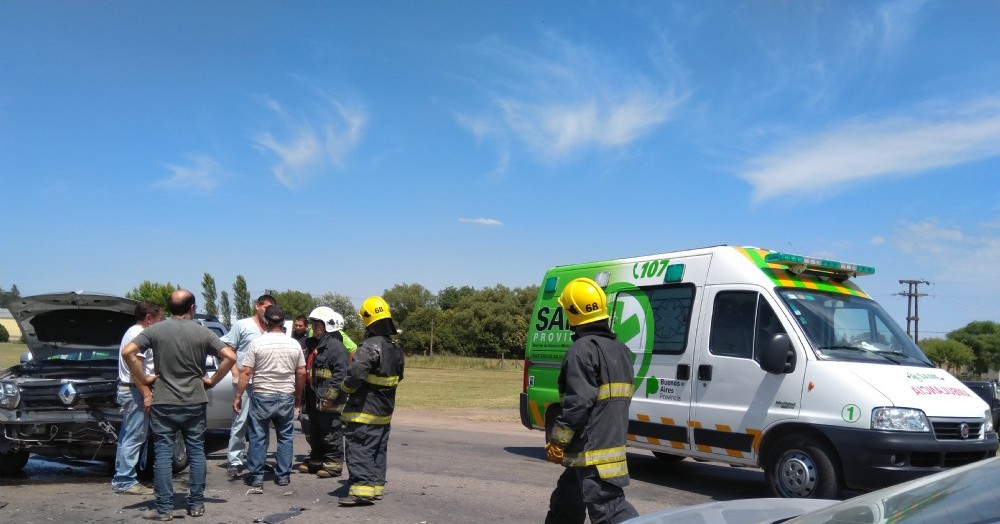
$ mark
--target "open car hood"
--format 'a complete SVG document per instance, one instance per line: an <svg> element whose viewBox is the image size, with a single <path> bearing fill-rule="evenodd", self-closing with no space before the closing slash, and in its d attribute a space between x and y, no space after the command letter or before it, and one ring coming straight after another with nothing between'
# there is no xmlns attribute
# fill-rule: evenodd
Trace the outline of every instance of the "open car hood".
<svg viewBox="0 0 1000 524"><path fill-rule="evenodd" d="M34 359L67 358L78 360L116 358L123 335L135 322L134 312L137 302L126 298L98 293L88 293L80 291L39 295L21 298L9 304L8 309L19 324L25 341Z"/></svg>

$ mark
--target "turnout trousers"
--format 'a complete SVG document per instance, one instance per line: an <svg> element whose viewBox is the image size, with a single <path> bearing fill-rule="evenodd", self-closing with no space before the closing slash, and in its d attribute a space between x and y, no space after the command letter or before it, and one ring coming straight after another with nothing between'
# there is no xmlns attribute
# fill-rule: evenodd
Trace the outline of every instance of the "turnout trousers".
<svg viewBox="0 0 1000 524"><path fill-rule="evenodd" d="M607 524L618 523L639 516L632 505L626 501L622 486L629 484L627 475L611 481L600 478L596 466L567 467L558 480L550 499L549 510L545 519L545 524L583 524L588 512L592 524Z"/></svg>
<svg viewBox="0 0 1000 524"><path fill-rule="evenodd" d="M315 469L321 468L328 469L332 473L339 475L343 467L344 459L344 429L339 413L318 411L310 405L307 409L309 419L308 430L308 440L310 444L310 453L308 459L308 465Z"/></svg>
<svg viewBox="0 0 1000 524"><path fill-rule="evenodd" d="M347 423L345 435L347 446L346 455L349 474L349 495L370 499L383 496L386 479L387 463L387 449L390 431L390 425L379 425L352 423Z"/></svg>

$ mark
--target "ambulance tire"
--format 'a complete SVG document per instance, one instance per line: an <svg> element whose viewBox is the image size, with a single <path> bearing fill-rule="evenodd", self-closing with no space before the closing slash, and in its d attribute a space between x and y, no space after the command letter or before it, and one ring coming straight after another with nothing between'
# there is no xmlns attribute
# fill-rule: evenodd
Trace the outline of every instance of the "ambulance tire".
<svg viewBox="0 0 1000 524"><path fill-rule="evenodd" d="M839 497L842 487L841 481L828 446L810 435L789 435L776 442L769 453L765 470L765 481L771 495L783 498L799 498L832 499Z"/></svg>

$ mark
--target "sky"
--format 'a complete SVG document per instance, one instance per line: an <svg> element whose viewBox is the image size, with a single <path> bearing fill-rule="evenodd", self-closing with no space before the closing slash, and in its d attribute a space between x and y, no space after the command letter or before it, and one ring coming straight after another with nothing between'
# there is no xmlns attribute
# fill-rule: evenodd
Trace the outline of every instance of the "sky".
<svg viewBox="0 0 1000 524"><path fill-rule="evenodd" d="M0 288L16 285L22 295L82 289L123 295L147 279L200 291L204 272L230 293L236 276L243 274L254 297L266 289L342 293L358 302L400 283L418 283L435 293L448 286L537 286L549 267L725 244L753 246L874 266L858 283L905 327L907 280L920 280L920 337L940 337L975 320L1000 320L1000 3L964 1L489 1L70 1L6 0L0 3Z"/></svg>

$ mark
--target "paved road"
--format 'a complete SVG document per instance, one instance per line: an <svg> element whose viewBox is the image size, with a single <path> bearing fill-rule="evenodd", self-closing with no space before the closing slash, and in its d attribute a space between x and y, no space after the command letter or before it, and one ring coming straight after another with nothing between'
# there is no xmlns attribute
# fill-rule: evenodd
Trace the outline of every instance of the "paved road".
<svg viewBox="0 0 1000 524"><path fill-rule="evenodd" d="M394 418L389 451L389 472L385 499L372 507L339 508L335 500L346 493L346 478L324 480L296 472L289 487L279 488L266 477L264 495L247 495L242 482L228 482L225 475L225 439L212 437L209 443L206 515L195 522L210 523L250 523L254 522L404 524L463 524L483 522L531 523L543 521L549 494L562 468L544 461L542 432L525 430L508 412L451 412L447 417L417 411L398 411ZM32 457L23 477L0 479L0 521L20 524L62 522L137 522L141 510L151 506L152 497L115 495L111 490L109 468L102 463L57 461ZM634 450L628 455L633 481L625 493L641 514L666 507L718 500L766 496L761 472L689 461L663 465L650 454ZM175 477L177 515L183 515L186 472ZM296 456L309 449L302 435L296 433Z"/></svg>

